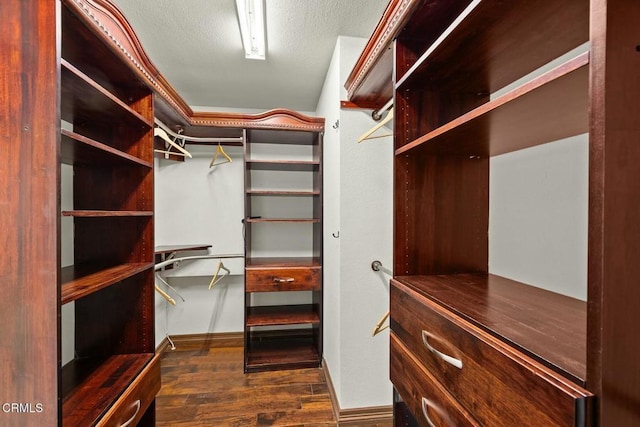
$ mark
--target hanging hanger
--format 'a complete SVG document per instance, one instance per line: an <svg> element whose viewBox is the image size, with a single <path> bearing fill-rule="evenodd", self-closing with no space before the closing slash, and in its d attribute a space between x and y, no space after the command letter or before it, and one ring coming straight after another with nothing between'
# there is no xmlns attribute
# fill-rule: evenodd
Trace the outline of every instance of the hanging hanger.
<svg viewBox="0 0 640 427"><path fill-rule="evenodd" d="M185 298L161 276L159 272L155 272L156 279L160 281L163 284L169 289L174 292L177 296L179 296L182 301L185 302Z"/></svg>
<svg viewBox="0 0 640 427"><path fill-rule="evenodd" d="M210 290L213 286L219 282L225 277L230 274L231 274L231 271L225 267L222 261L219 261L218 267L217 268L209 285L208 289ZM219 277L218 276L220 270L225 270L226 274Z"/></svg>
<svg viewBox="0 0 640 427"><path fill-rule="evenodd" d="M163 290L156 284L155 285L155 291L156 291L165 299L171 304L175 306L176 305L176 301Z"/></svg>
<svg viewBox="0 0 640 427"><path fill-rule="evenodd" d="M218 146L211 161L209 166L210 168L219 165L227 163L231 163L232 161L231 157L226 153L220 144L218 142ZM217 158L221 155L223 159L217 163L216 162Z"/></svg>
<svg viewBox="0 0 640 427"><path fill-rule="evenodd" d="M393 119L393 114L394 110L392 106L387 115L383 119L369 130L362 135L358 138L357 142L360 143L365 140L384 137L388 136L392 136L392 134L386 134L378 136L370 136L386 124Z"/></svg>
<svg viewBox="0 0 640 427"><path fill-rule="evenodd" d="M372 333L372 337L375 336L384 330L388 328L389 328L389 324L383 325L388 318L391 312L387 311L383 316L377 323Z"/></svg>
<svg viewBox="0 0 640 427"><path fill-rule="evenodd" d="M155 126L154 131L154 136L158 136L172 147L179 151L179 153L175 152L167 152L170 154L177 154L182 155L186 157L192 158L192 155L186 150L172 140L169 136L165 130ZM159 152L167 153L166 151L158 150L154 151Z"/></svg>

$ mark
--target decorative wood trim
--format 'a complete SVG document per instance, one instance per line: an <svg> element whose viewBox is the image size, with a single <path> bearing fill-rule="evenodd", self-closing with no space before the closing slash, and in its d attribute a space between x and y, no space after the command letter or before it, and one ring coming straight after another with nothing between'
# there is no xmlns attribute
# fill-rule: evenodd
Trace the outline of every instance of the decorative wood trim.
<svg viewBox="0 0 640 427"><path fill-rule="evenodd" d="M393 420L393 406L377 406L358 408L340 409L339 404L335 390L325 359L323 359L321 366L324 374L333 408L335 418L338 426L354 426L373 425L377 423L387 423Z"/></svg>
<svg viewBox="0 0 640 427"><path fill-rule="evenodd" d="M96 33L125 63L129 64L132 69L154 92L157 97L158 111L170 117L174 123L165 123L170 126L176 123L182 126L225 127L275 129L285 129L320 132L324 130L324 119L311 117L286 109L276 109L258 114L251 114L212 112L194 112L158 70L148 57L135 33L120 10L108 0L63 0L66 5Z"/></svg>
<svg viewBox="0 0 640 427"><path fill-rule="evenodd" d="M388 54L388 60L381 60L388 49L410 15L423 0L391 0L384 12L382 17L351 72L345 83L349 100L357 104L364 102L371 102L371 97L375 98L376 108L389 101L390 96L385 97L384 93L392 94L392 84L393 56ZM364 82L370 79L389 87L384 92L378 87L376 93L363 93L361 89L365 86Z"/></svg>

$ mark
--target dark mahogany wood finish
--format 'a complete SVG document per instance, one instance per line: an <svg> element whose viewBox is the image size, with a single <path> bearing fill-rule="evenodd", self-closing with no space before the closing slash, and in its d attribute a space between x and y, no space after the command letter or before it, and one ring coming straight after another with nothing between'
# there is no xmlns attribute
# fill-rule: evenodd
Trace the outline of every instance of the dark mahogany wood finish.
<svg viewBox="0 0 640 427"><path fill-rule="evenodd" d="M395 226L394 269L399 285L424 298L424 307L403 300L392 290L392 330L408 341L407 331L416 328L415 320L427 316L426 305L456 324L468 322L478 331L458 334L446 327L451 340L465 340L479 331L518 357L531 358L548 370L549 385L573 387L581 404L562 408L550 389L523 381L513 383L526 386L511 398L500 396L499 387L471 392L473 402L465 401L451 370L436 379L480 421L492 425L612 425L640 424L640 368L636 356L640 350L634 327L640 320L637 304L640 299L636 270L640 256L638 233L640 151L636 142L640 137L640 81L636 78L640 65L640 26L640 4L631 0L591 0L506 2L490 0L480 2L423 0L412 2L390 2L391 15L384 15L347 82L351 102L379 97L381 89L364 83L389 73L389 66L379 62L385 33L396 34L394 79L395 137ZM489 157L588 132L589 138L588 300L586 304L488 274ZM502 404L509 405L520 398L537 400L545 415L560 415L545 422L535 418L510 422L509 417L483 418ZM393 369L392 376L402 396L396 402L398 422L424 423L409 378ZM475 361L479 370L494 365L500 357L477 353L488 360ZM421 350L408 344L410 356L421 365L429 362L416 356ZM479 401L490 399L492 411L484 411ZM439 316L422 321L430 326L439 325ZM392 360L403 350L392 344ZM406 416L407 405L416 420ZM515 412L534 414L520 407Z"/></svg>
<svg viewBox="0 0 640 427"><path fill-rule="evenodd" d="M248 130L245 148L245 296L245 372L319 366L322 354L322 133L314 132L263 130ZM284 234L290 233L293 225L297 231L304 226L311 245L302 249L301 257L268 258L268 253L260 252L258 257L252 241L253 235L266 232L276 227ZM298 198L308 198L312 204L311 218L262 217L265 213L258 211L259 206L268 211L270 204L281 203L280 196L294 196ZM291 185L292 190L279 188L265 189L256 179L265 175L254 175L256 171L269 174L287 174L287 179L294 180L309 178L311 188L303 190L297 189L294 181ZM280 304L268 306L261 306L254 302L254 295L268 292L277 293L290 291L305 292L309 297L309 303L294 305L286 304L286 293L279 296ZM281 146L283 153L288 146L298 151L302 148L307 153L305 158L292 160L284 154L281 158L260 159L260 144L276 144ZM271 239L269 250L280 251L289 249ZM251 202L253 197L260 197L261 204ZM272 330L278 326L283 326L282 330Z"/></svg>

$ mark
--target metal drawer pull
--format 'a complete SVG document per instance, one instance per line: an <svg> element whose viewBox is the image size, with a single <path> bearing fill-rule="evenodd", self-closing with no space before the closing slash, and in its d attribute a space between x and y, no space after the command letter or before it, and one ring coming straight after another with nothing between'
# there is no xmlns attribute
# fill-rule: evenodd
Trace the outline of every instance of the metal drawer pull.
<svg viewBox="0 0 640 427"><path fill-rule="evenodd" d="M428 407L432 407L436 412L439 412L438 408L435 407L429 400L424 397L422 397L422 412L425 419L426 420L429 427L436 427L436 426L430 418L428 414Z"/></svg>
<svg viewBox="0 0 640 427"><path fill-rule="evenodd" d="M135 403L136 408L135 412L131 418L120 426L121 427L126 427L130 425L133 422L141 408L141 402L139 398Z"/></svg>
<svg viewBox="0 0 640 427"><path fill-rule="evenodd" d="M280 283L287 283L294 282L295 280L295 279L290 277L286 278L273 277L273 282Z"/></svg>
<svg viewBox="0 0 640 427"><path fill-rule="evenodd" d="M430 345L428 341L428 337L435 338L423 329L422 331L422 340L427 349L447 363L459 369L462 369L463 364L461 360L445 354L439 351Z"/></svg>

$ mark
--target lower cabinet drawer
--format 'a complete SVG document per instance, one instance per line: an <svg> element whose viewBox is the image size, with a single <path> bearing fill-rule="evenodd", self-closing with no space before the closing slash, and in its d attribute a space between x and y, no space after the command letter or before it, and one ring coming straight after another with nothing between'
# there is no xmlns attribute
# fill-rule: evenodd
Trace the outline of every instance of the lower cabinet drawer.
<svg viewBox="0 0 640 427"><path fill-rule="evenodd" d="M588 425L587 417L592 396L588 391L514 348L474 326L403 284L392 279L390 308L392 330L422 365L481 423L488 426L575 426Z"/></svg>
<svg viewBox="0 0 640 427"><path fill-rule="evenodd" d="M106 427L117 426L122 427L131 426L135 426L140 420L160 389L161 384L160 359L160 355L156 355L140 374L124 392L98 423L97 427Z"/></svg>
<svg viewBox="0 0 640 427"><path fill-rule="evenodd" d="M391 359L390 364L390 378L400 395L413 413L416 420L421 426L430 427L480 426L473 418L446 390L429 372L425 370L400 341L392 332L390 340Z"/></svg>
<svg viewBox="0 0 640 427"><path fill-rule="evenodd" d="M246 290L248 292L298 291L321 290L321 268L314 268L300 267L298 268L286 268L246 269L245 274Z"/></svg>

